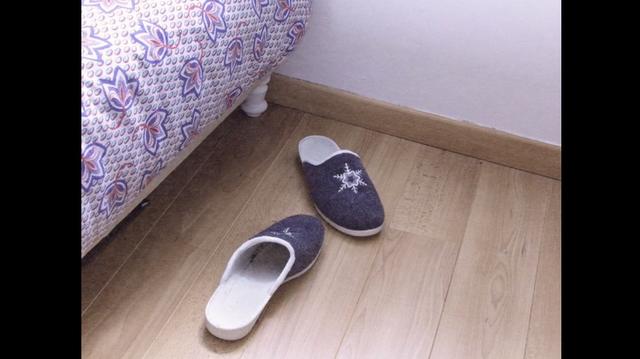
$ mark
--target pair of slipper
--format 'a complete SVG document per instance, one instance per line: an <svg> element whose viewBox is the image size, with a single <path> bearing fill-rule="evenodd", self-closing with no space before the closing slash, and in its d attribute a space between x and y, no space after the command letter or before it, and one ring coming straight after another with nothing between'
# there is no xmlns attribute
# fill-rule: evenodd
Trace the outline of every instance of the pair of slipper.
<svg viewBox="0 0 640 359"><path fill-rule="evenodd" d="M324 228L320 220L313 216L305 215L294 215L278 222L257 234L243 244L232 254L217 288L211 297L205 309L206 328L216 337L227 340L241 339L249 333L274 292L283 284L302 275L312 267L318 257L324 238ZM299 142L299 154L305 178L312 198L318 212L325 221L338 230L348 235L363 237L379 233L383 229L384 211L379 196L360 159L359 154L341 148L332 140L323 136L307 136Z"/></svg>

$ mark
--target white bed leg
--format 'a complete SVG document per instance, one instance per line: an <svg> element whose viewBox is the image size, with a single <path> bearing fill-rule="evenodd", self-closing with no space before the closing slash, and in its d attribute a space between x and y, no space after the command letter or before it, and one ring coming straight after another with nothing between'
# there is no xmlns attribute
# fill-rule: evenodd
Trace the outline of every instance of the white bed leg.
<svg viewBox="0 0 640 359"><path fill-rule="evenodd" d="M258 84L247 97L240 107L245 112L247 116L252 117L258 117L264 113L267 109L268 105L265 99L268 88L268 83L270 80L271 75L269 72L264 78L260 80Z"/></svg>

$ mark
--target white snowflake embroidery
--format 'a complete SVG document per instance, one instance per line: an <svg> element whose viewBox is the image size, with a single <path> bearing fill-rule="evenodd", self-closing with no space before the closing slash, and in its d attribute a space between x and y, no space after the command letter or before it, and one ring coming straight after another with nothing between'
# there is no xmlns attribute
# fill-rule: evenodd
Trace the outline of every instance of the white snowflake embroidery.
<svg viewBox="0 0 640 359"><path fill-rule="evenodd" d="M288 227L284 229L282 233L288 236L293 237L293 235L290 231L290 227Z"/></svg>
<svg viewBox="0 0 640 359"><path fill-rule="evenodd" d="M283 234L293 238L294 236L292 232L290 232L290 227L288 227L283 230L284 231L279 232L275 231L271 231L272 234L277 235Z"/></svg>
<svg viewBox="0 0 640 359"><path fill-rule="evenodd" d="M351 189L354 193L358 193L358 186L362 185L367 187L367 184L362 180L361 175L362 170L358 170L354 171L350 169L347 163L345 163L345 171L341 174L332 176L335 178L341 180L342 184L338 191L340 192L347 188Z"/></svg>

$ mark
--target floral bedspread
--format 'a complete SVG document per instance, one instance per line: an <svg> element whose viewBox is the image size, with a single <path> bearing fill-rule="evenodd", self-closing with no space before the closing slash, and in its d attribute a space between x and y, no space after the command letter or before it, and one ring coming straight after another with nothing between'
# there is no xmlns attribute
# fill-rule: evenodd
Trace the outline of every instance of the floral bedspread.
<svg viewBox="0 0 640 359"><path fill-rule="evenodd" d="M280 64L295 47L303 35L310 10L311 0L83 0L82 5L82 96L81 101L82 141L81 176L82 198L82 257L107 234L119 214L179 152L187 148L204 127L222 119L221 115L236 104L238 98L262 77Z"/></svg>

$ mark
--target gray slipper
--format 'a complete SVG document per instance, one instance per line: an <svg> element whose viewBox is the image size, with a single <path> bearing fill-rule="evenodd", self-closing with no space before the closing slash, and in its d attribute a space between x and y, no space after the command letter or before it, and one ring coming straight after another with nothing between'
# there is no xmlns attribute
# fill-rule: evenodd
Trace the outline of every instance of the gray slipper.
<svg viewBox="0 0 640 359"><path fill-rule="evenodd" d="M367 173L358 154L351 151L342 149L330 138L323 136L309 136L302 139L299 143L299 154L305 176L311 196L320 215L337 230L352 236L370 236L378 233L382 230L384 221L384 209L374 185Z"/></svg>
<svg viewBox="0 0 640 359"><path fill-rule="evenodd" d="M324 228L321 221L315 217L306 215L295 215L281 220L242 244L232 255L223 274L219 285L211 297L205 310L206 326L210 333L219 338L227 340L237 340L247 335L255 324L259 316L273 294L282 284L303 274L314 264L319 254L324 238Z"/></svg>

